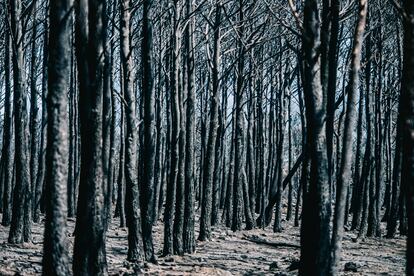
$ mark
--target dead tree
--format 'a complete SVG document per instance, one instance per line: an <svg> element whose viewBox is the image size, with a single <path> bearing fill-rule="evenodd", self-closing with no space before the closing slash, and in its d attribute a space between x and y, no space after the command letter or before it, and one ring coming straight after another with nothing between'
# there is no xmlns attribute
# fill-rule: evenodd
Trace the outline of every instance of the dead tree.
<svg viewBox="0 0 414 276"><path fill-rule="evenodd" d="M24 91L24 51L23 46L24 40L23 27L21 18L22 8L22 2L19 0L14 1L10 1L11 12L10 16L13 53L12 59L13 63L14 99L15 150L15 158L16 180L14 189L12 213L12 217L8 241L11 243L19 243L31 241L31 223L32 219L31 214L30 164L29 149L29 135L28 116L26 104L27 95Z"/></svg>
<svg viewBox="0 0 414 276"><path fill-rule="evenodd" d="M403 56L404 54L401 99L402 99L401 114L403 127L402 148L402 168L401 185L406 187L406 191L408 226L407 251L406 256L407 261L406 266L406 275L410 276L414 275L414 183L414 124L413 126L414 118L414 2L410 1L404 1L404 7L405 11L404 18L404 45Z"/></svg>
<svg viewBox="0 0 414 276"><path fill-rule="evenodd" d="M107 274L105 243L105 231L103 230L105 225L103 176L102 149L102 133L103 121L102 116L103 88L103 66L104 56L103 45L104 35L102 26L103 6L102 1L96 0L89 1L79 0L76 3L76 50L79 84L79 108L81 143L81 165L79 191L75 232L75 238L73 262L73 273L77 275L100 274Z"/></svg>
<svg viewBox="0 0 414 276"><path fill-rule="evenodd" d="M190 18L184 34L184 44L186 55L187 70L186 74L187 80L187 94L186 117L186 136L185 181L185 203L183 232L183 249L185 253L193 253L195 250L195 235L194 231L195 217L195 194L195 187L193 163L195 162L194 155L195 115L195 96L194 45L193 30L194 32L194 18ZM191 14L193 9L193 0L186 0L186 13L188 17Z"/></svg>
<svg viewBox="0 0 414 276"><path fill-rule="evenodd" d="M11 221L12 194L14 162L13 147L13 103L11 95L11 65L10 55L11 51L11 43L10 30L7 26L5 29L5 52L4 56L5 80L4 119L3 128L4 129L3 136L3 144L1 162L3 190L2 205L2 226L9 226ZM10 9L5 9L6 20Z"/></svg>
<svg viewBox="0 0 414 276"><path fill-rule="evenodd" d="M212 90L210 108L210 122L208 138L204 162L203 163L203 187L200 226L200 232L198 240L203 241L211 239L211 217L212 207L213 185L216 140L218 124L219 88L219 78L220 54L220 31L222 7L221 1L217 0L215 6L215 20L213 30L214 34L214 38L212 68Z"/></svg>
<svg viewBox="0 0 414 276"><path fill-rule="evenodd" d="M301 235L301 266L299 272L300 275L307 275L311 270L314 275L326 275L329 271L330 243L330 199L327 162L326 145L325 121L326 115L326 104L321 82L321 75L320 71L321 67L321 26L319 14L319 5L317 0L305 0L302 42L304 56L304 75L303 84L305 99L307 131L307 146L309 147L310 169L310 177L308 186L303 195L303 207Z"/></svg>
<svg viewBox="0 0 414 276"><path fill-rule="evenodd" d="M332 255L330 267L330 271L331 275L336 275L338 272L338 263L340 259L343 233L344 229L346 197L349 183L347 182L351 179L352 153L353 136L356 118L356 110L357 94L359 87L359 74L361 59L361 53L363 41L363 36L366 23L367 11L368 5L367 0L359 0L359 12L354 35L351 63L350 80L348 84L348 98L345 119L344 132L342 144L342 155L338 181L337 183L336 200L333 231L332 238Z"/></svg>
<svg viewBox="0 0 414 276"><path fill-rule="evenodd" d="M155 165L156 149L156 134L155 101L155 93L153 77L152 58L152 50L153 46L152 39L152 0L145 0L143 3L143 18L142 41L142 61L143 67L142 80L144 108L144 129L143 160L141 163L141 168L144 173L142 179L141 203L142 225L142 235L145 254L145 260L155 262L155 258L153 245L152 230L154 216L153 213L155 209L154 199L155 185L155 173L154 169Z"/></svg>
<svg viewBox="0 0 414 276"><path fill-rule="evenodd" d="M72 28L70 25L71 19L71 11L73 7L73 0L67 0L65 1L51 1L50 10L50 38L49 45L48 86L49 91L47 100L48 114L48 138L46 166L48 168L46 178L46 217L44 238L43 259L43 275L67 275L69 272L69 265L66 223L67 218L66 185L68 178L68 167L69 131L67 111L68 97L67 93L68 89L68 81L67 77L70 71L71 48L70 39L70 35Z"/></svg>
<svg viewBox="0 0 414 276"><path fill-rule="evenodd" d="M179 96L180 92L179 79L179 69L180 61L179 57L180 51L180 38L181 34L180 25L180 0L174 0L174 9L171 21L172 26L171 35L171 51L170 86L170 99L171 121L171 129L170 162L170 171L168 176L166 202L164 217L164 240L163 255L171 255L174 253L173 246L173 231L174 217L176 198L176 190L178 178L179 162L180 122L181 117Z"/></svg>
<svg viewBox="0 0 414 276"><path fill-rule="evenodd" d="M136 105L135 94L133 90L133 71L130 26L131 0L121 0L121 60L123 72L123 83L124 95L126 103L125 108L126 129L125 142L125 181L126 189L125 206L126 224L128 228L128 261L136 261L142 259L143 255L143 249L141 233L141 220L138 183L137 159L136 155L137 151L138 135L136 117Z"/></svg>

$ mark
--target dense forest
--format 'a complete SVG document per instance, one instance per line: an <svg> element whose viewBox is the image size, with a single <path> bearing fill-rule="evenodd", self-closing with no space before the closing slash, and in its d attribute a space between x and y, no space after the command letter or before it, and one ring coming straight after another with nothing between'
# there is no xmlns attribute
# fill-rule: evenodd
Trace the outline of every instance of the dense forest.
<svg viewBox="0 0 414 276"><path fill-rule="evenodd" d="M0 0L0 218L0 275L134 275L143 273L169 275L252 275L340 275L358 271L363 274L414 275L414 1L410 0L140 0ZM376 263L365 258L382 254ZM297 258L280 260L283 255Z"/></svg>

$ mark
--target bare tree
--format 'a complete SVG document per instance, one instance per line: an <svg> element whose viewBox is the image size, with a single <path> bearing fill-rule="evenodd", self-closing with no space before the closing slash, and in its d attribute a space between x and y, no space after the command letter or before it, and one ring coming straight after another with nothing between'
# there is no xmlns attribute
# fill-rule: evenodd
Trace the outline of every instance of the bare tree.
<svg viewBox="0 0 414 276"><path fill-rule="evenodd" d="M81 275L94 274L107 274L105 243L105 231L103 231L105 225L102 150L102 132L103 72L103 64L104 58L103 43L104 35L102 26L103 6L103 1L93 0L88 2L84 0L77 0L76 5L76 50L79 80L79 109L81 136L81 163L80 180L75 233L75 239L73 263L73 273Z"/></svg>
<svg viewBox="0 0 414 276"><path fill-rule="evenodd" d="M125 147L125 172L126 196L125 200L126 222L128 229L128 260L133 261L140 260L143 256L143 251L141 233L141 220L138 184L137 157L137 135L138 135L136 119L136 107L135 94L133 90L133 70L131 45L130 22L130 18L131 0L123 0L121 3L121 58L123 73L123 87L126 104L125 109L126 126Z"/></svg>
<svg viewBox="0 0 414 276"><path fill-rule="evenodd" d="M19 243L31 241L31 198L30 175L29 138L28 117L26 103L27 96L24 92L24 51L23 47L24 39L22 22L21 18L22 6L22 2L19 0L15 1L10 1L11 13L11 26L13 55L12 59L13 63L14 99L14 114L15 136L15 165L17 171L13 198L12 219L10 228L9 239L9 243Z"/></svg>
<svg viewBox="0 0 414 276"><path fill-rule="evenodd" d="M66 228L67 211L66 192L66 184L68 180L68 168L69 132L67 112L68 96L67 97L68 85L68 76L70 69L70 60L71 53L70 48L71 16L69 16L73 7L73 0L65 1L51 1L50 10L50 21L51 25L50 29L48 79L49 83L48 104L48 140L46 165L48 169L46 179L46 217L44 238L43 259L43 275L67 275L69 272L69 267L68 248Z"/></svg>
<svg viewBox="0 0 414 276"><path fill-rule="evenodd" d="M356 118L356 112L357 92L359 88L359 74L361 59L361 53L363 41L363 36L366 23L368 4L367 0L359 0L359 13L355 29L353 44L351 67L350 76L350 81L348 85L348 98L346 110L342 150L341 162L338 181L337 184L337 192L335 209L334 224L332 238L332 245L333 249L331 263L330 273L335 276L338 272L338 263L340 258L345 217L345 210L346 198L348 187L348 182L351 178L352 154L352 150L353 136Z"/></svg>
<svg viewBox="0 0 414 276"><path fill-rule="evenodd" d="M306 0L304 8L303 34L302 43L304 58L304 75L303 84L305 99L307 131L307 146L309 147L310 169L310 178L308 186L304 189L303 200L303 214L301 232L301 266L299 272L300 275L305 275L311 270L316 275L324 275L329 273L330 240L329 238L330 232L329 221L330 223L330 198L328 178L325 129L326 105L321 82L321 75L320 71L321 61L321 55L320 51L321 43L321 24L319 14L319 5L317 0ZM316 252L313 250L317 248Z"/></svg>
<svg viewBox="0 0 414 276"><path fill-rule="evenodd" d="M5 91L4 122L3 126L4 130L3 135L3 144L1 161L3 174L2 184L3 182L2 213L2 226L9 226L11 219L11 206L12 194L14 161L12 140L13 138L13 103L11 100L11 71L11 62L10 58L11 48L11 42L10 31L7 26L5 29L5 52L4 56L5 60L4 62L5 74ZM5 14L7 20L9 9L6 9Z"/></svg>
<svg viewBox="0 0 414 276"><path fill-rule="evenodd" d="M142 228L143 242L146 260L155 262L152 233L152 228L154 215L153 214L155 207L154 203L155 181L154 183L155 173L154 169L155 163L155 143L156 139L155 112L155 92L153 80L152 57L152 50L153 46L152 41L152 0L146 0L143 4L143 19L142 42L142 49L143 77L142 82L144 106L144 127L143 162L141 162L142 170L144 172L142 181L143 181L141 197Z"/></svg>
<svg viewBox="0 0 414 276"><path fill-rule="evenodd" d="M414 275L414 190L414 138L413 134L414 128L413 124L414 120L414 3L411 1L404 1L404 7L405 11L404 18L404 46L403 55L404 55L402 83L401 110L401 117L403 126L402 149L403 154L402 159L402 168L401 185L406 186L407 192L406 196L407 204L408 229L407 250L406 257L407 261L406 268L406 275Z"/></svg>
<svg viewBox="0 0 414 276"><path fill-rule="evenodd" d="M212 207L213 185L216 140L218 124L219 88L219 79L220 55L220 31L222 7L221 1L217 0L215 4L215 20L213 29L214 33L214 43L212 67L212 94L210 108L210 122L207 146L205 157L203 164L204 167L203 172L203 198L201 210L200 227L200 233L198 239L202 241L209 240L211 237L211 217Z"/></svg>

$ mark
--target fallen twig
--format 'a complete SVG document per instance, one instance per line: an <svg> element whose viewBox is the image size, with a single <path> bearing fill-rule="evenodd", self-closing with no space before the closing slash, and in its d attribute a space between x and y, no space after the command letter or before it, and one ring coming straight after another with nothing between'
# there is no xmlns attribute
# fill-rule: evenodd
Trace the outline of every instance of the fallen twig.
<svg viewBox="0 0 414 276"><path fill-rule="evenodd" d="M268 245L274 247L287 247L296 248L300 249L300 245L296 244L289 243L283 242L274 242L266 240L254 235L252 236L250 236L244 235L243 239L246 240L259 244L263 244Z"/></svg>

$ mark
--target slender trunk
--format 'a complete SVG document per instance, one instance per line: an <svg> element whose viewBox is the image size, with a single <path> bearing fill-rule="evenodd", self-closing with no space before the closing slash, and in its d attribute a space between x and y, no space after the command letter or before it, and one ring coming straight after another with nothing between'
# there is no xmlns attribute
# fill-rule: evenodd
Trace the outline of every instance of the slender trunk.
<svg viewBox="0 0 414 276"><path fill-rule="evenodd" d="M353 213L351 228L353 230L359 228L358 222L360 217L360 213L359 211L361 208L363 192L363 188L360 184L361 170L361 157L362 135L363 111L364 97L364 93L361 92L360 94L358 111L357 128L357 135L356 139L357 139L355 159L355 166L353 177L353 185L351 201L351 208L350 208L352 215Z"/></svg>
<svg viewBox="0 0 414 276"><path fill-rule="evenodd" d="M70 78L69 85L70 83L69 94L68 106L69 112L69 156L67 190L67 201L68 217L73 218L75 215L75 203L76 199L75 192L75 185L76 181L75 172L75 157L76 151L75 144L76 146L75 131L75 122L77 118L75 116L75 108L76 89L75 76L76 72L75 68L74 55L71 48L70 57ZM73 46L74 38L73 31L71 28L70 43ZM73 26L74 25L72 20L69 25Z"/></svg>
<svg viewBox="0 0 414 276"><path fill-rule="evenodd" d="M395 150L391 184L391 200L390 213L389 218L387 222L387 238L392 238L395 236L397 228L397 223L399 216L399 201L401 190L401 172L402 154L401 150L402 138L402 124L401 111L403 99L402 96L403 94L400 93L399 100L397 121L395 143ZM401 53L401 42L402 38L399 31L397 34L397 38L399 53ZM402 58L400 58L399 69L402 69Z"/></svg>
<svg viewBox="0 0 414 276"><path fill-rule="evenodd" d="M287 117L288 123L288 167L289 171L291 170L292 166L292 133L291 104L292 93L291 92L288 96L288 119ZM291 179L288 183L288 202L286 218L287 221L290 221L292 217L293 207L293 188L294 190L293 184Z"/></svg>
<svg viewBox="0 0 414 276"><path fill-rule="evenodd" d="M325 3L324 6L330 12L325 19L330 23L329 42L328 52L326 64L327 70L327 83L326 87L327 91L327 105L326 128L328 168L329 180L331 190L333 185L332 179L333 171L333 143L334 131L335 109L336 92L337 84L338 50L339 25L340 0L332 0L329 9Z"/></svg>
<svg viewBox="0 0 414 276"><path fill-rule="evenodd" d="M213 29L214 35L213 57L212 76L212 93L211 95L209 129L208 139L203 167L203 187L200 226L200 232L198 240L203 241L211 239L211 218L212 208L213 186L216 142L217 138L219 97L219 87L220 51L220 36L221 14L222 5L221 0L217 0L215 7L215 21Z"/></svg>
<svg viewBox="0 0 414 276"><path fill-rule="evenodd" d="M145 254L145 260L155 262L152 233L153 219L153 213L156 207L154 204L154 195L155 187L154 176L155 172L154 170L156 153L156 149L155 145L156 139L155 96L155 92L153 80L152 55L152 15L151 11L152 7L152 0L145 0L143 4L143 17L142 48L143 76L142 80L144 108L144 127L143 162L141 162L141 168L144 173L142 181L141 202L142 230L143 242Z"/></svg>
<svg viewBox="0 0 414 276"><path fill-rule="evenodd" d="M356 112L357 94L359 87L359 74L361 59L361 53L363 40L363 36L366 24L367 10L368 5L367 0L359 0L359 13L355 29L351 64L350 81L348 85L348 97L345 118L344 132L342 144L342 154L338 180L337 185L336 201L334 219L334 223L332 237L332 255L330 266L330 271L331 275L337 275L338 271L338 264L340 259L342 247L342 241L344 229L344 219L346 203L347 199L346 196L348 188L348 182L351 177L352 155L353 134L354 132Z"/></svg>
<svg viewBox="0 0 414 276"><path fill-rule="evenodd" d="M141 220L138 182L137 159L137 153L138 135L136 119L136 103L135 94L133 90L133 71L130 26L130 20L131 0L121 0L121 59L123 71L123 83L126 103L125 108L126 127L125 144L125 190L125 200L126 224L128 228L128 261L136 261L142 259L143 255L142 249L141 224Z"/></svg>
<svg viewBox="0 0 414 276"><path fill-rule="evenodd" d="M365 237L367 232L368 214L370 202L369 197L370 184L371 182L372 166L371 162L372 160L371 145L372 141L371 136L372 136L371 131L370 99L371 85L370 81L371 79L371 62L368 63L365 69L365 106L366 128L366 142L362 168L361 175L358 185L361 186L362 195L360 198L361 203L359 204L360 208L356 210L358 212L353 215L357 217L358 222L355 224L358 225L359 229L358 237ZM369 34L366 40L366 57L368 58L371 54L371 37Z"/></svg>
<svg viewBox="0 0 414 276"><path fill-rule="evenodd" d="M41 132L40 150L39 157L39 172L34 193L34 203L33 218L34 222L38 222L40 220L40 216L41 202L43 198L42 196L44 189L45 170L46 164L47 133L47 93L48 89L47 86L48 74L47 70L48 58L48 19L48 15L45 15L44 22L44 27L45 31L43 41L43 61L42 92L42 109Z"/></svg>
<svg viewBox="0 0 414 276"><path fill-rule="evenodd" d="M103 179L104 203L104 220L105 224L104 229L106 230L110 221L112 191L111 174L111 168L110 164L111 160L111 129L113 117L112 110L111 72L111 59L112 61L111 52L111 48L107 45L112 45L109 43L111 34L109 27L109 4L104 1L103 16L103 38L104 52L103 84L103 102L102 135L103 145L102 147L103 151L102 155L103 171L104 178Z"/></svg>
<svg viewBox="0 0 414 276"><path fill-rule="evenodd" d="M12 194L14 158L12 141L13 143L13 103L11 95L11 81L10 77L11 67L10 57L11 47L11 40L9 28L5 28L5 59L4 63L5 73L5 88L4 111L3 137L2 160L2 165L3 175L2 179L3 183L3 194L2 224L4 226L9 226L11 221ZM6 15L9 11L7 9Z"/></svg>
<svg viewBox="0 0 414 276"><path fill-rule="evenodd" d="M36 87L37 79L36 53L37 49L36 47L37 33L37 8L37 1L33 1L32 27L31 50L31 61L30 84L30 132L31 136L30 143L30 179L32 194L33 198L31 198L31 205L30 207L33 213L34 207L34 197L35 187L38 175L38 170L39 162L38 164L39 152L39 142L40 134L39 121L38 92Z"/></svg>
<svg viewBox="0 0 414 276"><path fill-rule="evenodd" d="M183 249L185 253L193 253L195 250L195 236L194 229L195 219L194 204L195 206L194 197L195 188L194 177L193 162L195 161L194 156L195 114L195 88L194 55L194 41L193 34L195 21L192 17L186 29L184 41L187 52L187 60L185 61L187 64L187 80L188 84L187 89L186 124L186 148L185 171L185 201L184 220ZM186 3L186 11L188 15L191 14L193 6L193 1L187 0Z"/></svg>
<svg viewBox="0 0 414 276"><path fill-rule="evenodd" d="M231 230L236 231L241 230L241 227L243 216L242 212L244 203L246 223L246 229L249 230L253 228L254 223L252 220L251 212L248 198L243 193L243 189L247 188L247 181L245 168L246 161L244 140L245 130L243 106L244 96L244 83L245 47L243 42L244 36L244 4L242 0L239 0L239 20L242 24L238 31L238 51L237 72L235 98L235 120L234 131L235 135L234 142L235 146L234 157L234 173L233 196L233 216Z"/></svg>
<svg viewBox="0 0 414 276"><path fill-rule="evenodd" d="M171 139L170 162L170 172L167 187L167 195L164 219L165 226L164 229L164 242L163 255L173 255L173 229L176 194L176 190L178 178L179 162L180 123L181 115L180 117L179 84L179 72L180 58L179 60L180 42L179 16L178 12L179 8L179 1L175 0L174 5L175 9L172 21L173 27L171 36L172 62L171 60L170 82L171 80L170 91L171 117Z"/></svg>
<svg viewBox="0 0 414 276"><path fill-rule="evenodd" d="M30 201L31 197L30 176L29 138L28 117L26 105L26 101L27 97L24 91L24 52L23 48L24 38L21 16L22 8L22 4L20 0L10 1L11 11L11 27L13 51L13 69L14 91L14 113L15 135L15 160L16 180L14 189L12 213L12 217L8 241L13 244L31 241L31 206Z"/></svg>
<svg viewBox="0 0 414 276"><path fill-rule="evenodd" d="M115 217L119 217L120 223L120 228L125 227L125 125L124 106L121 102L120 109L120 133L119 137L120 143L119 164L117 182L117 197L115 213ZM123 89L121 89L121 96L123 96Z"/></svg>

